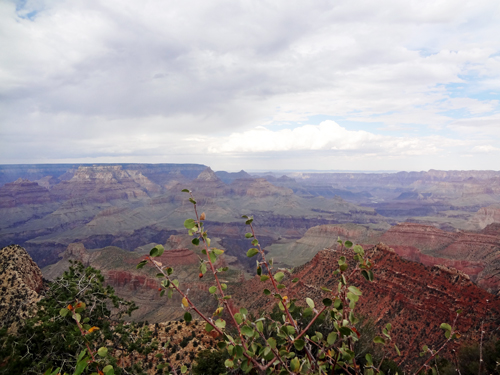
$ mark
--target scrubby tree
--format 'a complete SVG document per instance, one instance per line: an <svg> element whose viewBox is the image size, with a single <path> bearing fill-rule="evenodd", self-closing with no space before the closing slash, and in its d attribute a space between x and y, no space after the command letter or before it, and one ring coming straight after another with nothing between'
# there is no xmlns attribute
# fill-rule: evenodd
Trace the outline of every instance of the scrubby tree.
<svg viewBox="0 0 500 375"><path fill-rule="evenodd" d="M125 315L129 315L137 308L134 303L123 300L116 295L112 287L104 285L104 278L99 271L91 267L86 267L79 263L72 263L69 269L62 276L51 282L44 296L37 305L36 310L15 335L8 335L5 328L0 334L0 358L6 359L0 366L0 374L42 374L52 367L56 374L67 372L72 374L78 372L80 368L90 373L100 364L100 370L114 368L114 373L119 374L123 372L120 367L116 365L117 359L110 355L115 348L125 353L135 349L143 350L152 344L145 331L141 334L131 335L134 326L120 320ZM131 372L142 374L142 370ZM147 340L140 340L144 335Z"/></svg>

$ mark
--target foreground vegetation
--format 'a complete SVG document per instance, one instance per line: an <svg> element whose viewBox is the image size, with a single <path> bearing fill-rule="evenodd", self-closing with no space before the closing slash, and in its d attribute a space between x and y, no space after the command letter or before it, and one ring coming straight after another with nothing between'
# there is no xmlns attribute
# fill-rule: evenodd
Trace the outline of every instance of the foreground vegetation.
<svg viewBox="0 0 500 375"><path fill-rule="evenodd" d="M175 277L175 270L157 259L165 251L160 244L136 267L141 268L149 264L157 269L161 283L160 294L170 297L175 293L181 294L185 322L190 323L194 315L205 322L205 330L220 340L212 350L200 352L195 359L196 365L188 367L189 359L175 366L164 361L157 366L155 373L178 373L209 374L232 373L285 374L330 374L339 373L372 375L382 373L402 373L398 358L389 358L392 347L399 354L399 348L392 343L390 322L378 333L369 318L361 319L356 313L356 306L363 292L349 282L355 274L360 274L368 281L374 281L373 264L361 246L339 240L339 245L350 250L356 266L350 268L346 257L340 258L331 276L338 280L335 290L320 286L325 295L320 305L308 297L302 302L288 297L285 270L275 268L272 261L267 259L254 230L252 217L243 216L249 230L246 236L251 244L246 256L256 257L256 272L261 281L271 280L272 289L263 288L263 294L275 296L276 305L272 313L262 312L254 315L245 308L234 310L226 285L220 277L228 267L219 267L217 261L224 251L213 247L204 224L207 215L197 212L197 203L190 191L186 191L194 209L194 218L185 220L184 225L193 238L191 243L201 247L200 278L209 271L214 277L214 284L209 287L209 293L217 302L217 309L210 315L199 310ZM45 297L38 305L36 313L20 330L16 336L7 335L5 329L0 336L0 356L6 359L0 366L0 374L41 374L146 374L149 354L158 348L158 342L152 338L151 331L134 323L126 324L121 320L124 314L130 315L136 306L117 297L111 287L104 287L102 275L95 269L74 263L67 272L53 283ZM497 371L500 354L500 341L493 341L477 346L465 346L449 361L439 356L448 345L459 337L454 320L453 324L443 323L444 340L439 348L423 347L420 354L426 360L414 373L427 372L445 374L458 373L492 373ZM123 359L133 357L137 354L142 355L143 360L125 365Z"/></svg>

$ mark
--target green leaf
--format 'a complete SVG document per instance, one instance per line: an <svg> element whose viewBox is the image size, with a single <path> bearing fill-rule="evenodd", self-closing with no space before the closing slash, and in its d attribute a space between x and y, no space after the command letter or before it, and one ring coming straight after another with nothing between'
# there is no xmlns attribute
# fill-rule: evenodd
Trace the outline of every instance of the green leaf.
<svg viewBox="0 0 500 375"><path fill-rule="evenodd" d="M296 372L298 371L300 367L300 363L298 359L296 357L292 359L290 363L290 369L293 371L291 372Z"/></svg>
<svg viewBox="0 0 500 375"><path fill-rule="evenodd" d="M227 285L225 283L221 283L221 286L222 290L226 290L227 289Z"/></svg>
<svg viewBox="0 0 500 375"><path fill-rule="evenodd" d="M230 359L226 359L224 363L226 367L231 368L234 366L234 362Z"/></svg>
<svg viewBox="0 0 500 375"><path fill-rule="evenodd" d="M217 289L217 288L216 286L212 286L209 288L209 292L212 294L216 293Z"/></svg>
<svg viewBox="0 0 500 375"><path fill-rule="evenodd" d="M84 356L85 356L86 352L87 349L83 349L79 354L77 358L77 362L80 362Z"/></svg>
<svg viewBox="0 0 500 375"><path fill-rule="evenodd" d="M256 328L258 332L263 332L263 325L262 321L258 321L256 324Z"/></svg>
<svg viewBox="0 0 500 375"><path fill-rule="evenodd" d="M192 242L193 245L198 246L200 242L199 238L193 238L191 242Z"/></svg>
<svg viewBox="0 0 500 375"><path fill-rule="evenodd" d="M394 345L395 349L399 357L400 356L401 356L400 350L399 349L395 343Z"/></svg>
<svg viewBox="0 0 500 375"><path fill-rule="evenodd" d="M222 255L224 252L225 251L220 249L214 248L211 250L217 255Z"/></svg>
<svg viewBox="0 0 500 375"><path fill-rule="evenodd" d="M256 248L250 248L247 252L247 257L252 257L259 253L259 250Z"/></svg>
<svg viewBox="0 0 500 375"><path fill-rule="evenodd" d="M106 356L108 353L108 349L105 347L100 347L97 352L98 355L102 357L106 357Z"/></svg>
<svg viewBox="0 0 500 375"><path fill-rule="evenodd" d="M243 322L243 318L241 314L239 313L235 313L234 316L235 319L238 324L241 324Z"/></svg>
<svg viewBox="0 0 500 375"><path fill-rule="evenodd" d="M284 289L287 287L283 284L278 284L277 287L279 289Z"/></svg>
<svg viewBox="0 0 500 375"><path fill-rule="evenodd" d="M268 289L264 289L263 292L265 295L270 295L271 293L272 292Z"/></svg>
<svg viewBox="0 0 500 375"><path fill-rule="evenodd" d="M327 307L332 305L333 303L334 302L330 299L328 298L324 298L326 299L322 299L324 300L322 301L325 306L327 306Z"/></svg>
<svg viewBox="0 0 500 375"><path fill-rule="evenodd" d="M188 200L190 200L188 201L195 205L197 203L194 199L190 197Z"/></svg>
<svg viewBox="0 0 500 375"><path fill-rule="evenodd" d="M295 278L291 281L294 283L298 282L299 280L299 278Z"/></svg>
<svg viewBox="0 0 500 375"><path fill-rule="evenodd" d="M112 375L114 374L114 370L112 365L108 365L103 368L103 372L107 375Z"/></svg>
<svg viewBox="0 0 500 375"><path fill-rule="evenodd" d="M192 192L188 189L182 189L181 192L191 193L189 192Z"/></svg>
<svg viewBox="0 0 500 375"><path fill-rule="evenodd" d="M242 328L241 326L241 331L245 336L249 337L253 337L254 333L254 331L251 327L247 326L243 326Z"/></svg>
<svg viewBox="0 0 500 375"><path fill-rule="evenodd" d="M281 282L281 281L284 277L284 273L282 272L278 272L274 275L274 279L279 282Z"/></svg>
<svg viewBox="0 0 500 375"><path fill-rule="evenodd" d="M269 276L267 275L261 275L260 277L260 281L265 281L269 279Z"/></svg>
<svg viewBox="0 0 500 375"><path fill-rule="evenodd" d="M227 323L223 320L221 319L217 319L219 320L216 320L215 325L218 327L222 329L225 328L226 324Z"/></svg>
<svg viewBox="0 0 500 375"><path fill-rule="evenodd" d="M444 330L451 331L452 329L452 328L449 324L445 323L442 323L440 326L440 328Z"/></svg>
<svg viewBox="0 0 500 375"><path fill-rule="evenodd" d="M74 317L72 318L78 322L82 321L81 320L81 315L77 313L76 313L71 317Z"/></svg>
<svg viewBox="0 0 500 375"><path fill-rule="evenodd" d="M337 339L338 336L336 332L331 332L327 337L327 342L330 346L334 344Z"/></svg>
<svg viewBox="0 0 500 375"><path fill-rule="evenodd" d="M68 314L69 310L66 308L61 308L59 312L60 316L64 317Z"/></svg>
<svg viewBox="0 0 500 375"><path fill-rule="evenodd" d="M140 269L144 267L145 264L147 264L147 260L142 260L144 261L139 262L137 266L136 265L136 269Z"/></svg>
<svg viewBox="0 0 500 375"><path fill-rule="evenodd" d="M354 244L350 241L345 241L344 246L347 248L351 248L353 245Z"/></svg>
<svg viewBox="0 0 500 375"><path fill-rule="evenodd" d="M192 219L186 219L184 223L185 228L190 229L194 228L196 224L194 220Z"/></svg>
<svg viewBox="0 0 500 375"><path fill-rule="evenodd" d="M192 320L192 316L189 312L185 312L184 316L184 320L187 322L191 322Z"/></svg>
<svg viewBox="0 0 500 375"><path fill-rule="evenodd" d="M203 276L207 271L207 267L205 262L201 262L203 263L200 263L200 274L201 272Z"/></svg>
<svg viewBox="0 0 500 375"><path fill-rule="evenodd" d="M359 289L354 286L349 286L348 289L350 291L354 294L361 297L362 293Z"/></svg>
<svg viewBox="0 0 500 375"><path fill-rule="evenodd" d="M211 324L207 323L206 323L205 327L205 331L208 333L212 331L214 328Z"/></svg>
<svg viewBox="0 0 500 375"><path fill-rule="evenodd" d="M158 257L162 255L164 251L164 249L162 245L158 245L151 249L150 254L151 257Z"/></svg>
<svg viewBox="0 0 500 375"><path fill-rule="evenodd" d="M267 341L269 345L272 349L276 349L276 341L275 339L271 337L271 339L270 337Z"/></svg>
<svg viewBox="0 0 500 375"><path fill-rule="evenodd" d="M313 310L315 306L315 305L313 300L311 298L307 297L306 300L306 302L310 308L311 307Z"/></svg>
<svg viewBox="0 0 500 375"><path fill-rule="evenodd" d="M375 343L385 344L385 340L382 337L376 336L373 340L374 344Z"/></svg>
<svg viewBox="0 0 500 375"><path fill-rule="evenodd" d="M327 288L323 286L321 287L320 287L323 291L328 292L332 292L332 290Z"/></svg>
<svg viewBox="0 0 500 375"><path fill-rule="evenodd" d="M78 375L82 374L85 369L86 369L89 358L85 358L83 359L77 363L75 370L74 375Z"/></svg>
<svg viewBox="0 0 500 375"><path fill-rule="evenodd" d="M255 239L251 241L251 243L253 246L257 246L259 243L257 239Z"/></svg>
<svg viewBox="0 0 500 375"><path fill-rule="evenodd" d="M252 238L253 236L253 234L249 232L250 233L246 233L245 236L247 238Z"/></svg>
<svg viewBox="0 0 500 375"><path fill-rule="evenodd" d="M296 349L297 350L299 351L303 349L305 345L305 341L301 339L299 339L294 341L294 345Z"/></svg>
<svg viewBox="0 0 500 375"><path fill-rule="evenodd" d="M181 367L181 373L184 374L187 372L187 366L183 365Z"/></svg>

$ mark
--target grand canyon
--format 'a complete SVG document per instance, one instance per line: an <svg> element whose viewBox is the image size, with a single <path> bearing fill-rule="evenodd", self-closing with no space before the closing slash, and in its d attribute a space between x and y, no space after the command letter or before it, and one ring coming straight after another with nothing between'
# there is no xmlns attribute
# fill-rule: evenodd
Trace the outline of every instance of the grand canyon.
<svg viewBox="0 0 500 375"><path fill-rule="evenodd" d="M286 271L287 279L297 277L300 281L289 288L290 295L301 300L308 296L320 302L322 293L318 286L331 287L331 267L345 251L339 248L337 240L349 240L372 252L376 275L375 283L368 285L361 277L353 281L364 293L359 313L371 317L380 326L392 321L398 344L405 361L424 344L439 342L439 324L452 321L456 310L464 311L458 322L464 340L475 341L480 335L481 323L489 333L496 332L500 324L500 171L442 171L383 173L340 173L278 172L258 173L214 171L208 166L193 164L114 164L72 165L1 165L0 173L0 247L16 244L22 246L41 269L45 279L53 279L62 274L72 259L102 270L108 284L113 286L119 295L135 301L140 306L133 319L156 323L180 319L183 313L179 296L168 302L158 294L158 281L152 268L137 270L135 266L158 243L167 249L160 259L162 263L174 267L177 277L203 311L209 311L217 306L206 294L213 277L198 278L199 250L192 243L183 224L185 219L193 216L192 207L182 189L189 188L196 198L199 212L206 212L205 224L216 247L226 251L218 262L231 270L223 276L229 287L240 286L234 296L235 307L248 306L254 311L270 309L273 304L272 298L262 298L262 286L254 278L256 261L246 257L250 243L245 237L247 230L241 215L253 215L259 241L278 267Z"/></svg>

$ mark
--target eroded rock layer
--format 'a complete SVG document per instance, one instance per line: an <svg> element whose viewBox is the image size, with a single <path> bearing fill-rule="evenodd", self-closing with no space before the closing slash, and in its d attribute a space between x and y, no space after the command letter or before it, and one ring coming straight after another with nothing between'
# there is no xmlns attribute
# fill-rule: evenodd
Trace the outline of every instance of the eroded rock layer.
<svg viewBox="0 0 500 375"><path fill-rule="evenodd" d="M403 259L387 246L380 244L367 251L375 265L374 271L375 277L374 282L368 282L357 272L348 282L358 287L363 293L356 307L357 314L373 318L377 326L382 327L389 322L393 325L392 335L406 361L413 364L418 362L417 356L423 344L436 347L443 340L443 332L439 327L444 321L452 325L455 320L457 310L463 309L455 324L462 335L462 341L475 341L479 338L481 325L483 321L487 337L500 327L500 299L473 284L466 275L459 271L442 266L430 267ZM333 276L333 272L338 266L337 260L342 256L352 259L353 254L350 250L322 250L311 261L295 269L293 274L287 275L284 283L290 286L281 293L291 298L297 298L298 304L305 305L305 297L311 297L319 307L323 298L332 297L332 293L321 291L321 285L337 291L338 277ZM263 295L262 289L271 287L252 278L233 296L237 305L249 307L254 311L270 308L276 301L275 297ZM290 283L291 278L299 278L298 283ZM397 353L390 352L395 358Z"/></svg>

